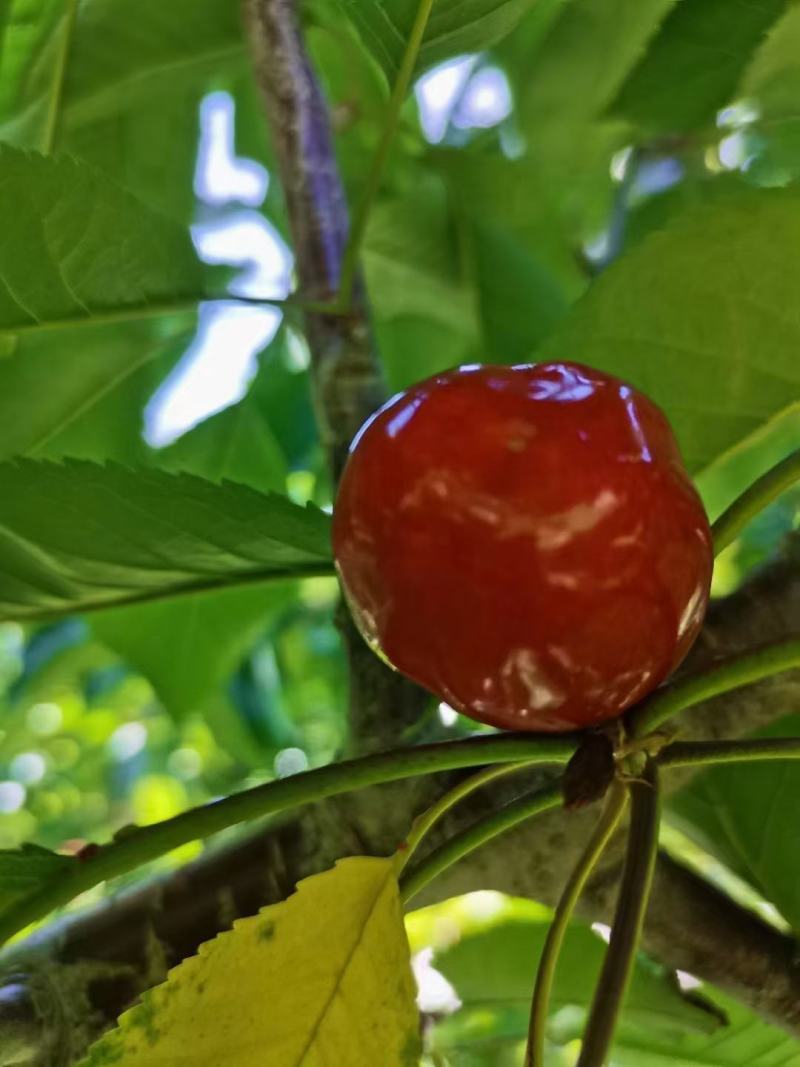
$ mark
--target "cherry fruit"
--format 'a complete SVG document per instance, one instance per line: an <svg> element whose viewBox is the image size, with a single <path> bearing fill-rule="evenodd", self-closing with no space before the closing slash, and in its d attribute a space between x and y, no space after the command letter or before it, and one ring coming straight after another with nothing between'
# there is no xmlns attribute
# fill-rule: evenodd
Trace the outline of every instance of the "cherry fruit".
<svg viewBox="0 0 800 1067"><path fill-rule="evenodd" d="M685 470L673 433L660 408L633 387L610 375L571 362L513 366L468 366L429 378L392 399L369 420L356 437L340 485L333 521L334 554L345 592L362 635L389 663L468 716L495 726L527 730L575 729L613 718L655 688L680 663L698 634L708 601L712 564L711 534L703 506Z"/></svg>

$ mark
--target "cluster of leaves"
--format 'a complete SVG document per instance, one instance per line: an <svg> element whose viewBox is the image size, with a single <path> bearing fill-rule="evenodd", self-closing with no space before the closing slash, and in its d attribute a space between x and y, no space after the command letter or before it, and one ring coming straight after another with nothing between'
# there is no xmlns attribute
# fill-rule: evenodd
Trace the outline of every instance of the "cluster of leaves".
<svg viewBox="0 0 800 1067"><path fill-rule="evenodd" d="M188 227L247 218L289 241L278 181L272 180L260 206L218 202L195 191L200 106L210 92L227 92L235 107L235 150L273 168L237 4L217 0L139 0L133 20L125 0L14 0L0 9L0 594L3 735L0 741L2 845L29 840L68 850L130 822L156 821L205 799L334 755L344 740L344 671L331 618L334 598L324 510L330 498L293 311L288 308L242 399L159 451L143 439L144 411L205 328L199 309L225 310L226 280L197 257ZM393 388L460 362L575 358L628 377L665 407L712 515L800 440L800 315L795 296L800 270L800 130L800 9L784 0L567 0L436 0L418 59L417 95L406 102L380 195L371 212L363 254L381 357ZM417 7L415 0L312 0L304 9L305 36L335 119L337 152L351 202L358 203ZM749 767L706 772L670 804L671 816L704 852L732 871L797 929L800 912L790 813L800 797L800 773L789 764L778 774ZM475 1065L513 1056L520 1037L520 968L529 980L543 919L519 914L470 933L440 960L466 1008L431 1032L431 1054ZM785 1039L732 1005L727 1043L700 1035L699 1015L642 971L615 1063L732 1063L790 1061ZM728 590L798 522L797 496L785 498L727 557L723 586ZM61 858L27 849L4 867L0 903L17 899L55 874ZM434 138L423 122L432 66L458 59L460 85ZM553 1025L554 1049L574 1039L590 986L566 989ZM189 962L176 998L165 988L137 1018L147 1034L153 1012L188 1011ZM510 94L508 114L482 119L475 98L488 74ZM470 950L481 954L505 998L488 1006L480 1002ZM262 917L236 931L269 969L273 948ZM408 1058L411 986L390 1005ZM649 1037L648 1011L670 1021ZM331 1032L356 1023L324 1016ZM585 931L575 931L577 953L588 952ZM358 874L352 891L367 892L369 879Z"/></svg>

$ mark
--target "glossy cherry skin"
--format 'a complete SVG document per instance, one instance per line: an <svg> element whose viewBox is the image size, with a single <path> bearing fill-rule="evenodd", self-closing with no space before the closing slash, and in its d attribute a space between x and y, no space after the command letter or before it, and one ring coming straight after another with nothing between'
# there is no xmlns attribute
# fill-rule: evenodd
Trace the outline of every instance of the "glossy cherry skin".
<svg viewBox="0 0 800 1067"><path fill-rule="evenodd" d="M662 411L642 393L615 377L571 362L515 366L469 366L428 379L389 401L357 434L340 484L333 521L334 554L347 599L363 636L390 664L469 717L503 728L546 731L579 728L613 718L655 688L682 660L698 634L707 605L712 567L711 534L703 506L685 471L675 438Z"/></svg>

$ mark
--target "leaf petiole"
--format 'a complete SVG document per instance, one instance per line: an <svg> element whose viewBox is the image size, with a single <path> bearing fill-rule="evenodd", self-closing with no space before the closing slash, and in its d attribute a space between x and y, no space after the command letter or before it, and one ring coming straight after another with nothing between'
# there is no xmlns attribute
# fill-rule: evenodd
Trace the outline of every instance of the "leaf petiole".
<svg viewBox="0 0 800 1067"><path fill-rule="evenodd" d="M517 772L532 764L524 762L491 766L464 780L445 794L425 812L416 819L401 851L397 853L395 862L398 877L405 868L424 838L437 823L460 801L485 785L497 779Z"/></svg>
<svg viewBox="0 0 800 1067"><path fill-rule="evenodd" d="M800 759L800 738L765 738L722 741L698 742L675 742L665 747L659 755L657 762L661 768L761 761Z"/></svg>
<svg viewBox="0 0 800 1067"><path fill-rule="evenodd" d="M434 0L419 0L418 8L388 105L387 118L368 173L364 191L357 208L344 255L339 287L338 307L348 309L351 303L360 249L365 235L371 209L380 187L390 148L398 127L402 106L408 91L433 5Z"/></svg>
<svg viewBox="0 0 800 1067"><path fill-rule="evenodd" d="M265 784L198 807L161 822L131 830L120 838L98 848L87 860L73 863L71 871L0 912L0 943L101 882L123 875L189 842L204 838L239 823L369 786L435 772L496 763L536 762L561 764L569 760L576 742L570 737L509 734L446 742L386 752L333 764Z"/></svg>
<svg viewBox="0 0 800 1067"><path fill-rule="evenodd" d="M774 644L725 661L707 671L670 684L657 691L637 707L630 715L628 721L628 734L634 738L641 738L654 731L663 723L677 714L699 703L769 676L800 666L800 638Z"/></svg>
<svg viewBox="0 0 800 1067"><path fill-rule="evenodd" d="M545 1033L549 1004L559 955L574 909L587 882L619 824L627 805L628 790L618 778L610 788L604 809L587 844L560 897L547 936L538 968L532 1001L525 1063L525 1067L545 1067Z"/></svg>
<svg viewBox="0 0 800 1067"><path fill-rule="evenodd" d="M758 513L762 511L782 493L800 480L800 449L797 449L755 481L722 513L712 525L712 532L715 556L719 554L735 540Z"/></svg>
<svg viewBox="0 0 800 1067"><path fill-rule="evenodd" d="M508 804L449 839L428 855L401 881L400 888L401 899L405 905L436 877L465 856L489 841L533 816L560 805L563 799L562 788L560 782L522 797Z"/></svg>
<svg viewBox="0 0 800 1067"><path fill-rule="evenodd" d="M660 791L658 769L654 761L648 761L641 779L631 779L629 786L632 810L624 870L613 923L610 942L596 988L576 1067L604 1067L630 979L650 894L657 855L660 814Z"/></svg>

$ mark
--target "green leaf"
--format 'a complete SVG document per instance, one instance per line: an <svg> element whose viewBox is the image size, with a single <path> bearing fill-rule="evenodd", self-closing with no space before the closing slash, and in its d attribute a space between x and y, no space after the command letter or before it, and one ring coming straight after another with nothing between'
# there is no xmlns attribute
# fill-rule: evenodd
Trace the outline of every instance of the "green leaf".
<svg viewBox="0 0 800 1067"><path fill-rule="evenodd" d="M121 104L141 106L163 100L165 95L191 87L205 86L246 59L241 13L235 5L221 4L214 0L174 0L168 5L159 4L156 0L138 0L135 20L131 18L127 0L81 3L75 35L75 51L71 56L65 88L67 125L117 114Z"/></svg>
<svg viewBox="0 0 800 1067"><path fill-rule="evenodd" d="M758 103L762 116L775 117L782 112L786 114L798 111L797 91L800 86L800 10L794 3L772 27L765 40L753 57L740 86L741 93L747 98L752 98Z"/></svg>
<svg viewBox="0 0 800 1067"><path fill-rule="evenodd" d="M549 916L544 915L540 906L521 901L506 901L498 915L466 930L454 945L434 955L433 964L453 986L463 1007L436 1026L434 1045L446 1054L501 1037L504 1042L522 1042L527 1033L532 983L549 927ZM659 1034L668 1038L682 1032L708 1034L719 1030L720 1020L717 1014L683 996L668 973L641 958L636 965L617 1038L623 1043L631 1033ZM604 942L587 928L576 924L568 932L560 960L553 993L549 1037L559 1044L579 1038L605 952Z"/></svg>
<svg viewBox="0 0 800 1067"><path fill-rule="evenodd" d="M285 490L286 459L262 413L253 392L249 392L241 401L204 421L155 456L158 465L164 469L189 472L216 481L223 478L244 484L263 492Z"/></svg>
<svg viewBox="0 0 800 1067"><path fill-rule="evenodd" d="M611 110L625 117L649 135L682 132L713 121L715 112L733 97L748 61L768 30L786 9L787 0L692 0L677 5L667 17L645 56L626 81Z"/></svg>
<svg viewBox="0 0 800 1067"><path fill-rule="evenodd" d="M450 223L446 192L438 176L423 173L412 192L377 203L371 215L364 253L365 270L373 304L380 350L392 388L401 388L443 369L477 357L478 328L474 292L461 266L455 234Z"/></svg>
<svg viewBox="0 0 800 1067"><path fill-rule="evenodd" d="M70 461L60 464L24 460L0 464L0 618L22 619L89 610L329 570L330 566L329 517L318 510L296 506L283 497L258 493L246 487L227 482L219 485L187 475Z"/></svg>
<svg viewBox="0 0 800 1067"><path fill-rule="evenodd" d="M195 206L193 179L197 157L198 111L203 96L214 89L229 88L244 74L251 78L240 7L215 0L173 0L166 5L154 0L139 0L133 20L126 0L107 0L101 3L81 4L64 90L64 116L58 147L83 157L106 171L149 203L186 223L192 222Z"/></svg>
<svg viewBox="0 0 800 1067"><path fill-rule="evenodd" d="M312 463L311 457L320 442L313 408L308 368L298 366L292 354L292 343L296 343L306 356L305 342L293 335L283 326L259 359L259 370L251 386L248 396L261 416L278 445L290 470L307 469Z"/></svg>
<svg viewBox="0 0 800 1067"><path fill-rule="evenodd" d="M793 4L780 21L776 23L747 70L740 86L740 95L756 106L758 116L752 128L757 151L747 173L768 185L781 184L800 173L800 33L800 8Z"/></svg>
<svg viewBox="0 0 800 1067"><path fill-rule="evenodd" d="M796 813L800 804L800 766L791 761L774 764L757 762L708 768L693 778L689 785L670 798L668 810L678 817L681 827L704 848L746 881L765 899L774 905L795 930L800 931L800 886L796 867L798 836ZM800 715L781 719L762 732L758 736L798 736L800 732Z"/></svg>
<svg viewBox="0 0 800 1067"><path fill-rule="evenodd" d="M700 492L710 518L714 520L730 505L740 493L796 449L800 440L800 404L793 404L742 445L723 455L720 460L704 470L697 480L697 487Z"/></svg>
<svg viewBox="0 0 800 1067"><path fill-rule="evenodd" d="M665 1036L641 1030L627 1035L615 1046L613 1063L615 1067L743 1067L795 1067L798 1059L798 1044L796 1038L764 1021L731 998L708 986L703 986L701 992L727 1016L728 1024L710 1038L684 1033Z"/></svg>
<svg viewBox="0 0 800 1067"><path fill-rule="evenodd" d="M381 201L370 224L365 259L381 350L392 386L403 386L461 362L472 360L507 362L525 359L565 312L568 300L580 287L573 257L548 208L551 200L539 193L538 174L532 167L489 155L438 150L430 154L428 168L418 167L412 189Z"/></svg>
<svg viewBox="0 0 800 1067"><path fill-rule="evenodd" d="M530 153L541 169L542 177L555 196L564 220L580 241L606 225L614 191L609 169L612 154L632 141L626 122L608 117L605 111L675 0L569 0L560 10L532 55L528 51L511 52L509 71L515 95L515 114Z"/></svg>
<svg viewBox="0 0 800 1067"><path fill-rule="evenodd" d="M27 0L23 3L6 0L3 9L5 23L2 41L2 77L0 81L0 139L27 147L42 148L50 100L54 91L58 52L63 43L61 37L68 19L67 6L62 0Z"/></svg>
<svg viewBox="0 0 800 1067"><path fill-rule="evenodd" d="M144 461L147 451L142 438L144 406L160 379L189 343L194 314L190 313L149 322L80 326L22 336L13 354L0 361L0 460L25 453L54 459L65 454L78 458L99 460L112 459L129 463Z"/></svg>
<svg viewBox="0 0 800 1067"><path fill-rule="evenodd" d="M527 160L512 161L502 156L481 152L438 150L430 154L433 166L446 180L450 215L464 277L474 289L474 303L477 309L481 359L488 362L524 361L554 326L583 287L572 245L558 221L554 195L543 183L541 169Z"/></svg>
<svg viewBox="0 0 800 1067"><path fill-rule="evenodd" d="M98 638L149 680L167 709L178 720L192 712L202 712L209 701L216 699L218 688L238 664L244 654L265 628L268 618L290 603L295 592L294 583L280 583L250 589L232 588L105 611L93 619L92 627Z"/></svg>
<svg viewBox="0 0 800 1067"><path fill-rule="evenodd" d="M790 191L754 191L727 197L712 209L687 211L662 232L652 234L606 271L540 349L539 358L579 360L629 379L659 403L670 418L689 468L696 473L756 431L800 399L800 316L794 294L800 277L800 197Z"/></svg>
<svg viewBox="0 0 800 1067"><path fill-rule="evenodd" d="M454 233L449 221L446 191L438 176L422 173L408 195L389 198L378 203L371 213L364 251L364 263L377 318L384 320L410 315L422 316L460 334L469 334L475 331L474 309L468 279L463 276Z"/></svg>
<svg viewBox="0 0 800 1067"><path fill-rule="evenodd" d="M138 0L133 20L127 0L76 3L77 8L55 120L55 148L79 156L106 171L143 199L187 223L191 221L194 204L192 181L196 157L198 103L208 90L219 87L248 69L238 5L209 0L174 0L165 6L156 0ZM42 148L51 109L56 105L58 56L64 46L65 0L26 0L12 4L3 55L3 78L0 87L0 139L22 147Z"/></svg>
<svg viewBox="0 0 800 1067"><path fill-rule="evenodd" d="M279 587L225 590L107 611L94 620L94 630L102 640L147 677L170 712L178 718L205 705L264 627L267 618L289 603L295 587L282 583ZM154 458L161 468L198 475L216 483L224 478L266 493L285 489L286 461L251 392L240 402L200 424Z"/></svg>
<svg viewBox="0 0 800 1067"><path fill-rule="evenodd" d="M435 0L426 29L417 67L423 69L461 53L484 50L510 33L533 4L534 0ZM361 34L365 44L384 71L390 82L394 82L419 6L418 0L337 0Z"/></svg>
<svg viewBox="0 0 800 1067"><path fill-rule="evenodd" d="M300 882L295 894L286 901L263 909L258 915L235 922L233 930L222 934L172 971L164 984L144 994L141 1004L121 1017L120 1025L94 1045L81 1065L91 1067L120 1062L126 1067L175 1067L191 1047L193 1067L263 1067L294 1067L301 1063L328 1063L351 1067L415 1067L419 1060L420 1045L414 983L392 860L356 857L339 861L334 869Z"/></svg>
<svg viewBox="0 0 800 1067"><path fill-rule="evenodd" d="M454 331L435 318L412 314L402 314L384 321L376 320L376 336L389 387L393 391L402 390L431 375L481 357L475 345L476 339L468 333Z"/></svg>
<svg viewBox="0 0 800 1067"><path fill-rule="evenodd" d="M5 910L17 901L41 889L54 878L59 878L78 861L72 856L61 855L27 842L20 850L0 850L0 911Z"/></svg>
<svg viewBox="0 0 800 1067"><path fill-rule="evenodd" d="M522 88L521 108L527 125L541 119L551 134L559 123L566 126L561 135L564 140L570 136L569 127L582 120L598 117L611 101L676 0L577 0L571 0L553 23L540 46L535 64Z"/></svg>
<svg viewBox="0 0 800 1067"><path fill-rule="evenodd" d="M65 323L101 321L111 316L146 314L155 306L190 306L204 294L202 268L194 253L188 231L152 211L90 166L65 157L50 158L0 145L0 309L0 331L31 332Z"/></svg>

